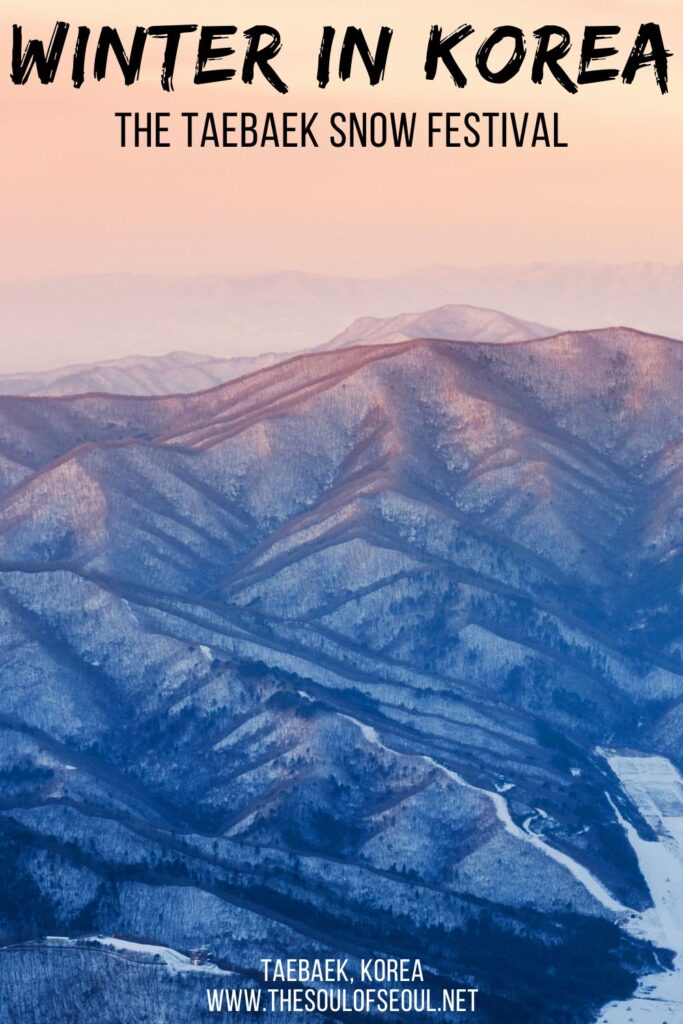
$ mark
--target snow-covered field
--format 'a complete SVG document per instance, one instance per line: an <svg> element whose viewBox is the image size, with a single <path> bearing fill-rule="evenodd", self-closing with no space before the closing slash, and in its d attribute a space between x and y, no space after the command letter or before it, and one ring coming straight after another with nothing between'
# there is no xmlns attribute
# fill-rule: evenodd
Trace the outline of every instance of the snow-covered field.
<svg viewBox="0 0 683 1024"><path fill-rule="evenodd" d="M675 1024L683 1020L683 780L677 770L666 758L629 756L605 752L608 763L621 782L623 789L637 806L658 837L658 842L649 842L640 838L634 828L619 815L620 820L636 853L642 873L649 887L654 904L651 910L631 918L625 925L632 933L676 953L674 970L643 978L634 997L626 1001L609 1004L598 1017L598 1024Z"/></svg>

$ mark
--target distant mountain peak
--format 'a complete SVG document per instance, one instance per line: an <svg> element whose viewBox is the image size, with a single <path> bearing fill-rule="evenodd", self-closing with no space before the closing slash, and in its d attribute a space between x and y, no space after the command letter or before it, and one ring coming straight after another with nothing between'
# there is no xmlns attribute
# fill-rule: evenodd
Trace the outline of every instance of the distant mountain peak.
<svg viewBox="0 0 683 1024"><path fill-rule="evenodd" d="M95 362L64 366L56 369L0 376L0 394L51 397L71 396L81 394L116 394L134 396L185 394L205 390L257 371L287 358L287 353L264 353L252 356L236 356L223 358L200 353L177 350L161 355L131 355Z"/></svg>
<svg viewBox="0 0 683 1024"><path fill-rule="evenodd" d="M501 344L549 336L558 332L555 328L517 318L496 310L483 308L468 304L446 304L434 309L415 313L405 313L390 317L361 317L319 350L339 349L362 344L379 344L426 338Z"/></svg>
<svg viewBox="0 0 683 1024"><path fill-rule="evenodd" d="M567 263L502 264L477 268L437 266L391 276L359 278L295 272L165 278L135 274L67 276L0 283L0 343L4 355L0 372L22 375L27 368L46 369L48 358L66 363L98 362L139 352L155 356L171 350L196 348L218 359L272 352L285 353L310 350L345 331L359 316L396 317L410 311L439 310L452 303L505 313L526 323L584 330L626 322L639 329L670 337L683 337L683 266L643 262L619 264L584 261Z"/></svg>

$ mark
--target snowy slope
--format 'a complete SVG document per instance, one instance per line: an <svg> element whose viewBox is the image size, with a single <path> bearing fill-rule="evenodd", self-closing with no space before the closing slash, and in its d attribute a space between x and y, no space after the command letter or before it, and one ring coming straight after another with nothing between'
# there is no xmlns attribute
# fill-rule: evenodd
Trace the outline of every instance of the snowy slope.
<svg viewBox="0 0 683 1024"><path fill-rule="evenodd" d="M494 995L481 1021L592 1021L601 1007L626 999L659 965L648 934L624 931L622 907L641 915L657 895L623 822L639 819L594 747L609 742L678 760L683 729L681 463L683 351L676 341L617 329L502 345L419 340L305 355L198 394L151 398L0 398L0 448L9 476L0 503L0 639L2 660L0 855L15 884L0 895L0 930L6 944L47 935L108 935L180 952L207 945L218 968L254 973L263 954L357 955L364 948L394 954L419 947L435 975L474 980ZM26 976L46 978L60 951L0 952L0 982L18 1007ZM87 950L88 970L129 991L141 1022L150 1009L127 964ZM58 1006L66 1018L74 975L63 965L57 974ZM74 948L71 962L86 963L86 950Z"/></svg>
<svg viewBox="0 0 683 1024"><path fill-rule="evenodd" d="M637 937L644 937L658 946L673 952L675 958L672 969L642 978L636 995L621 1003L613 1003L604 1008L599 1017L600 1024L655 1024L683 1019L683 916L681 912L683 896L683 779L675 767L665 758L626 755L611 751L607 756L608 763L625 790L654 832L655 841L642 839L632 825L620 818L638 857L640 868L652 894L654 905L651 909L630 919L627 926Z"/></svg>
<svg viewBox="0 0 683 1024"><path fill-rule="evenodd" d="M196 392L254 372L287 358L287 353L223 358L188 352L176 352L158 356L131 356L94 363L66 366L55 369L0 376L0 394L11 395L58 396L97 393L125 395L170 395Z"/></svg>
<svg viewBox="0 0 683 1024"><path fill-rule="evenodd" d="M321 348L321 350L336 349L362 344L377 344L406 341L421 338L432 338L490 343L505 343L545 337L557 333L555 329L515 318L500 312L466 305L455 305L451 304L421 313L403 313L396 316L383 318L365 317L359 319Z"/></svg>

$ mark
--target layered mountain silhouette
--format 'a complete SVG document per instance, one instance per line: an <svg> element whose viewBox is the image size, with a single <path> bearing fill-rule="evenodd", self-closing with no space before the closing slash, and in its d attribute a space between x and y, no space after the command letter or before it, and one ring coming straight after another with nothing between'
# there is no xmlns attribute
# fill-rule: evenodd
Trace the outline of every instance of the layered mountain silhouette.
<svg viewBox="0 0 683 1024"><path fill-rule="evenodd" d="M97 363L80 364L50 370L0 376L0 394L65 396L88 393L109 393L127 395L165 395L198 391L248 374L287 358L285 354L277 355L270 353L258 356L239 356L223 358L188 352L175 352L160 356L129 356Z"/></svg>
<svg viewBox="0 0 683 1024"><path fill-rule="evenodd" d="M244 376L288 358L287 353L225 358L176 351L163 356L136 356L46 371L0 376L0 394L64 396L94 392L132 395L166 395L190 393ZM417 314L405 314L389 319L362 318L333 340L317 347L316 352L353 345L403 341L412 338L431 338L493 342L519 341L554 334L554 329L520 320L495 311L462 305L453 305Z"/></svg>
<svg viewBox="0 0 683 1024"><path fill-rule="evenodd" d="M421 955L435 986L450 978L482 989L481 1022L593 1021L600 1005L631 993L637 976L666 961L618 927L620 910L647 907L650 897L614 808L648 833L595 749L606 742L664 754L680 765L683 728L683 651L680 626L683 345L669 339L618 328L505 344L416 339L306 354L198 394L155 397L0 398L0 568L4 694L0 725L4 801L0 820L3 866L17 881L0 899L1 935L22 944L0 959L0 982L18 1007L23 977L56 977L54 1021L102 990L124 993L133 1024L149 1013L150 964L112 965L104 952L80 945L67 972L62 951L28 942L40 935L116 935L186 951L206 944L221 967L253 980L261 955ZM187 1012L190 988L155 976L167 1006Z"/></svg>
<svg viewBox="0 0 683 1024"><path fill-rule="evenodd" d="M671 337L683 338L683 265L648 263L609 264L587 261L571 263L544 263L473 268L435 266L395 276L366 279L297 272L236 276L210 275L172 279L130 274L80 276L0 283L0 342L5 349L3 370L22 374L27 365L52 367L59 363L81 363L85 352L94 362L139 353L154 355L195 350L225 359L228 344L233 355L307 351L338 335L360 316L393 317L410 310L431 310L447 304L465 303L488 309L505 310L510 316L567 329L593 329L621 323Z"/></svg>

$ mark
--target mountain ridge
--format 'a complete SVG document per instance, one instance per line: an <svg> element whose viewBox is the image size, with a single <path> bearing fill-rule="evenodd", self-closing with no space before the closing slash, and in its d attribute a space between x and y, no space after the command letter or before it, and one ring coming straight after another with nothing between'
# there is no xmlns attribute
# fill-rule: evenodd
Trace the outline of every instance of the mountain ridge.
<svg viewBox="0 0 683 1024"><path fill-rule="evenodd" d="M467 341L483 343L508 343L553 335L559 333L556 329L509 316L499 311L461 303L444 305L435 309L414 313L403 313L389 318L361 317L325 345L320 346L320 350L337 349L360 344L372 344L432 338L439 340Z"/></svg>
<svg viewBox="0 0 683 1024"><path fill-rule="evenodd" d="M97 363L75 365L51 371L0 376L0 393L31 396L68 397L78 394L178 395L197 392L250 374L258 370L306 353L266 353L260 356L222 358L177 351L160 356L129 356ZM551 329L509 317L496 311L461 305L450 305L418 315L406 314L385 323L384 335L379 341L392 342L421 337L419 326L425 326L424 337L500 342L508 341L511 335L524 338L553 333ZM338 338L310 350L323 351L348 345L356 323ZM413 324L404 339L391 327L399 319L406 334L406 324ZM381 322L371 318L376 330ZM371 344L378 339L370 337Z"/></svg>
<svg viewBox="0 0 683 1024"><path fill-rule="evenodd" d="M194 346L201 337L203 349L220 356L225 353L225 337L238 340L242 353L309 349L344 330L357 316L394 316L408 309L429 309L457 301L505 311L516 317L583 330L624 320L636 328L674 337L683 337L683 310L681 300L683 266L591 263L555 264L472 268L436 268L370 280L301 273L248 275L234 278L219 275L172 279L116 275L5 283L0 286L0 319L16 371L24 370L26 359L47 361L46 338L64 362L80 362L85 351L95 360L138 350L150 355Z"/></svg>
<svg viewBox="0 0 683 1024"><path fill-rule="evenodd" d="M0 762L9 794L0 817L0 853L31 898L31 916L0 897L0 931L5 936L120 934L184 951L208 943L220 964L255 971L266 940L272 953L415 949L437 976L470 978L501 997L481 1011L483 1022L561 1020L587 1024L610 998L628 997L637 975L657 970L653 949L624 935L616 907L646 908L651 898L610 800L645 835L648 829L594 749L608 740L678 760L683 732L683 640L680 635L683 480L681 343L621 328L507 345L414 341L305 355L191 397L0 398L0 449L34 471L0 497L0 618L7 675ZM61 444L60 464L45 460Z"/></svg>
<svg viewBox="0 0 683 1024"><path fill-rule="evenodd" d="M102 417L120 404L144 411L148 409L153 418L150 427L139 435L140 441L165 443L184 436L182 423L193 424L195 433L199 428L198 413L193 410L207 400L217 410L209 415L216 418L225 400L237 410L227 418L235 417L238 422L268 408L269 403L286 403L289 396L301 392L302 384L291 375L292 368L322 366L323 361L331 364L330 370L321 374L313 372L308 387L324 388L334 382L347 364L351 373L378 360L390 359L417 348L433 345L453 346L453 351L464 345L463 353L470 344L429 338L382 345L359 345L340 350L297 354L280 363L235 380L218 384L204 391L189 395L183 393L165 396L117 396L106 392L69 396L0 396L0 451L6 450L10 442L9 433L2 433L2 420L12 409L25 410L35 409L57 411L61 408L78 410L90 405L95 409L93 415ZM505 345L512 348L544 347L565 343L589 347L601 339L619 337L676 347L682 342L629 328L617 327L588 332L560 332L547 338L531 339ZM99 436L99 427L92 441L117 445L135 443L136 438L130 436L130 430L139 434L142 420L124 426L121 436L110 439ZM82 442L73 443L72 435L67 435L64 449L55 457L59 460ZM165 431L163 422L154 418L154 410L171 409L168 416L162 418L173 429ZM480 351L495 350L497 344L474 343ZM276 389L272 399L264 395L263 384L272 387L274 382ZM285 390L279 394L276 383L285 376ZM5 432L16 426L11 416L5 428ZM87 429L87 421L79 422L79 429ZM356 364L354 353L360 353ZM334 365L341 360L341 369Z"/></svg>

